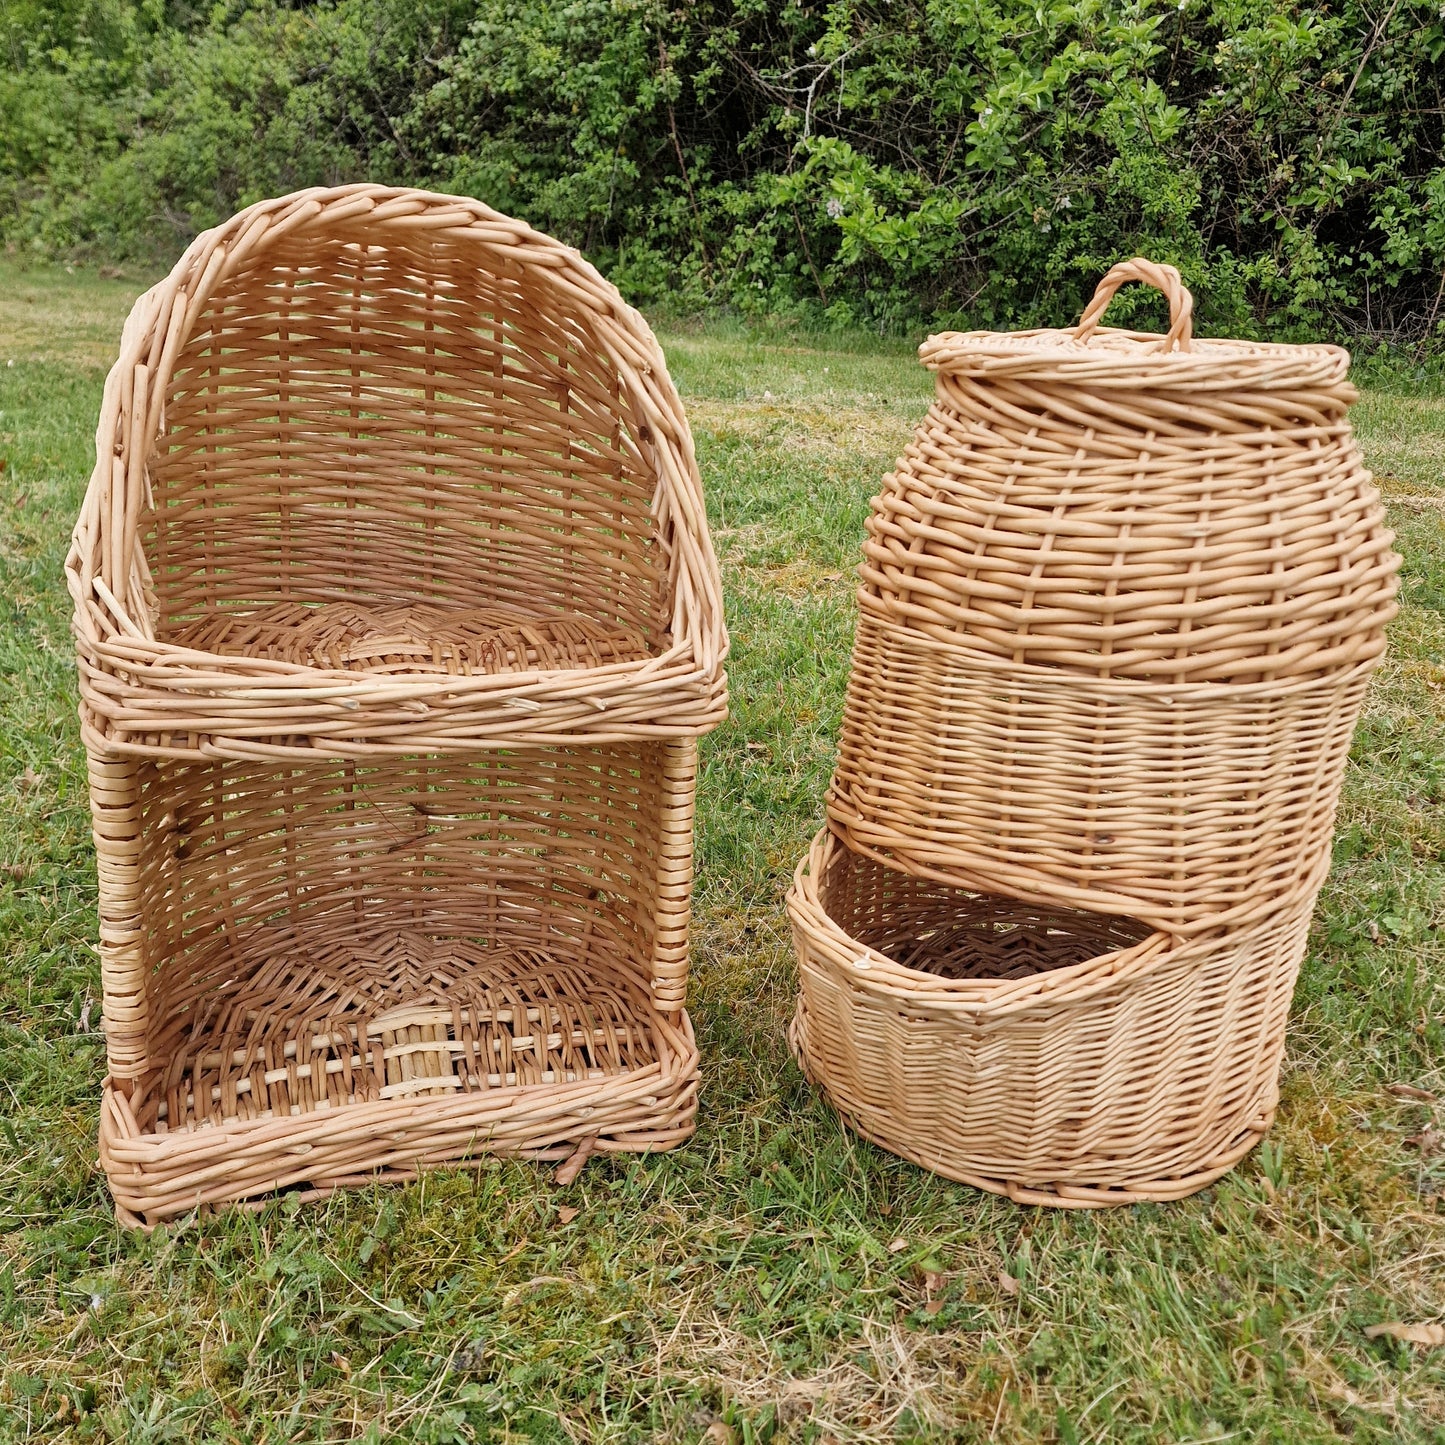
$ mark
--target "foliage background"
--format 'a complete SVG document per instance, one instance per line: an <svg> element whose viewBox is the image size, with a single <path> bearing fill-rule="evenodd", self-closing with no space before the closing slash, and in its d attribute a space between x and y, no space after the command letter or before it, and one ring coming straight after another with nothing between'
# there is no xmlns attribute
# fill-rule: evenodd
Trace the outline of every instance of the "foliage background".
<svg viewBox="0 0 1445 1445"><path fill-rule="evenodd" d="M999 326L1062 320L1079 309L1095 276L1115 259L1137 251L1179 264L1200 295L1205 326L1254 334L1367 337L1421 348L1445 330L1444 8L1435 0L1334 0L1329 5L1250 0L706 0L672 9L660 0L31 0L0 0L0 237L15 250L116 259L169 257L194 233L258 197L306 185L370 178L468 192L583 247L638 301L896 328L938 319Z"/></svg>

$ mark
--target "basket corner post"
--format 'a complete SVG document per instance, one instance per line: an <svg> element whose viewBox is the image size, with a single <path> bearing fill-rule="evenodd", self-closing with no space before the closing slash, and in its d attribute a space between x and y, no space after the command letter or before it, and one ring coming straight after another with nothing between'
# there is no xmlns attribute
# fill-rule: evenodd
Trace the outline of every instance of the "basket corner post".
<svg viewBox="0 0 1445 1445"><path fill-rule="evenodd" d="M96 851L102 1003L110 1087L129 1096L148 1065L149 999L143 899L141 820L141 760L107 755L86 749L93 838Z"/></svg>
<svg viewBox="0 0 1445 1445"><path fill-rule="evenodd" d="M684 1009L689 967L691 904L694 870L694 832L698 754L697 739L689 736L670 740L663 745L660 829L656 883L656 920L652 953L650 986L655 1006L664 1013L678 1013Z"/></svg>

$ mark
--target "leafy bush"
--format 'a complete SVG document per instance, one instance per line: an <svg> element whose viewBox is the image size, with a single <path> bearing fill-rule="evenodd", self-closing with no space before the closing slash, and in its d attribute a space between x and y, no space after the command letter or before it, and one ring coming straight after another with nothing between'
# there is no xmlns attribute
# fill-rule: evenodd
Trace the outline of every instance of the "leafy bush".
<svg viewBox="0 0 1445 1445"><path fill-rule="evenodd" d="M1445 331L1444 19L1436 3L1282 5L1271 0L837 0L823 7L786 0L704 0L676 10L651 0L225 0L204 11L177 0L0 0L0 233L12 247L158 257L251 199L300 186L366 178L469 192L582 246L638 299L887 326L932 319L1007 326L1068 317L1110 262L1137 251L1178 264L1199 293L1204 327L1291 336L1343 334L1422 346ZM1157 322L1154 301L1125 294L1118 315Z"/></svg>

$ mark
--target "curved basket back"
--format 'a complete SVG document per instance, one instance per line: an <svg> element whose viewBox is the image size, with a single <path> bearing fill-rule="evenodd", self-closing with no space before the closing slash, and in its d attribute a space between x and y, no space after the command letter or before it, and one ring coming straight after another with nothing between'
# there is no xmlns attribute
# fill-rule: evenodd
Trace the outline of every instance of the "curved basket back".
<svg viewBox="0 0 1445 1445"><path fill-rule="evenodd" d="M169 277L138 303L106 390L93 501L78 530L79 570L98 577L138 632L161 639L186 620L247 604L391 599L447 607L507 606L584 614L640 634L651 653L665 650L669 631L721 632L706 603L713 563L689 431L659 349L645 323L576 252L469 199L351 186L262 202L197 240Z"/></svg>

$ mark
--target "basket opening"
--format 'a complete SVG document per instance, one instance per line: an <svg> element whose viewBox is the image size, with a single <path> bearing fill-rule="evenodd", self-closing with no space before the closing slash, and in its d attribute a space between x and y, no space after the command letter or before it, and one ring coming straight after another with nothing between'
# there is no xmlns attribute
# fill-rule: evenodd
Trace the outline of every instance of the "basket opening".
<svg viewBox="0 0 1445 1445"><path fill-rule="evenodd" d="M650 432L583 303L563 298L545 272L505 265L482 244L409 245L374 228L364 235L293 235L264 250L220 284L179 349L167 391L164 429L148 468L155 506L144 533L162 640L205 650L364 670L476 672L638 660L665 650L667 560L652 507L658 483Z"/></svg>
<svg viewBox="0 0 1445 1445"><path fill-rule="evenodd" d="M170 1131L383 1100L576 1082L652 1066L660 1057L650 977L658 914L662 745L489 754L463 760L403 759L370 765L146 764L142 770L143 944L149 962L143 1039L109 1033L111 1050L137 1049L146 1062L134 1106L142 1129Z"/></svg>
<svg viewBox="0 0 1445 1445"><path fill-rule="evenodd" d="M819 887L821 903L836 923L853 939L883 953L899 965L953 980L1017 979L1081 963L1144 942L1154 931L1140 920L1055 906L1042 906L911 877L841 847L837 846Z"/></svg>
<svg viewBox="0 0 1445 1445"><path fill-rule="evenodd" d="M322 668L374 674L441 673L466 675L588 668L644 660L650 654L646 637L626 627L565 612L550 616L513 607L449 609L394 600L372 605L283 603L269 608L216 612L172 629L169 640L180 646L221 655L263 658Z"/></svg>

